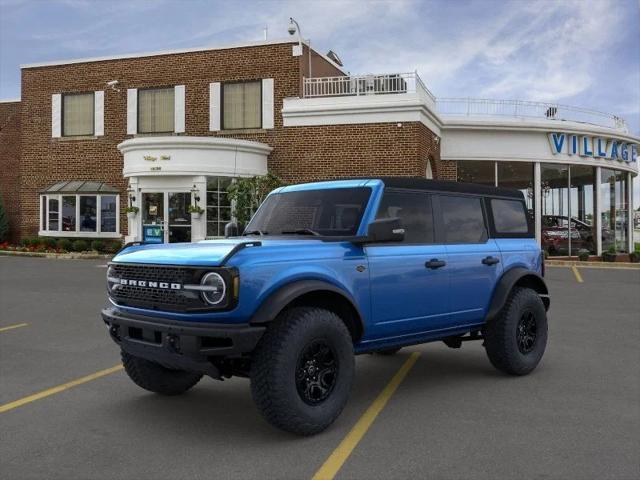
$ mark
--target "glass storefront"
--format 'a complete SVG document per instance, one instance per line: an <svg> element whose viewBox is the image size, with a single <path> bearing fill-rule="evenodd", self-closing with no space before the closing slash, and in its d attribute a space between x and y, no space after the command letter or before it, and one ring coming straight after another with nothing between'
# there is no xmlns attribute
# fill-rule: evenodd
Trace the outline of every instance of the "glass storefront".
<svg viewBox="0 0 640 480"><path fill-rule="evenodd" d="M602 237L602 252L612 251L624 253L628 251L628 237L629 213L627 184L628 173L609 169L602 168L601 173L600 196L602 204L601 209Z"/></svg>
<svg viewBox="0 0 640 480"><path fill-rule="evenodd" d="M224 236L224 228L227 223L231 221L231 203L227 195L227 188L233 180L231 177L207 177L207 186L206 217L207 224L206 237L219 237Z"/></svg>
<svg viewBox="0 0 640 480"><path fill-rule="evenodd" d="M576 256L580 250L586 250L592 255L598 254L598 235L602 236L602 252L611 251L622 253L628 252L629 234L629 173L601 167L601 185L596 184L597 168L593 166L552 163L540 163L540 198L541 247L552 256ZM535 219L535 172L536 164L532 162L486 161L457 161L458 181L518 189L523 193L530 215ZM598 210L597 202L598 192L602 204ZM597 218L597 211L601 211L601 219Z"/></svg>

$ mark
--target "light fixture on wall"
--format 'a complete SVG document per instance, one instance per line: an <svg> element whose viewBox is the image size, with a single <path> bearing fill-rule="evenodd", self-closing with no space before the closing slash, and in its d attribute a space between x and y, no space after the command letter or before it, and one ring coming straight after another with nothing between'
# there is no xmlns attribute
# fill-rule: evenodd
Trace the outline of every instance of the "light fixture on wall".
<svg viewBox="0 0 640 480"><path fill-rule="evenodd" d="M298 45L293 47L293 56L302 56L303 52L302 39L300 26L296 20L290 17L290 22L288 28L288 33L292 36L298 33ZM311 39L307 40L308 52L308 77L311 78L312 76L311 53L310 40Z"/></svg>
<svg viewBox="0 0 640 480"><path fill-rule="evenodd" d="M134 189L130 187L127 191L129 200L129 206L132 206L133 204L136 200L135 194L135 190Z"/></svg>
<svg viewBox="0 0 640 480"><path fill-rule="evenodd" d="M200 201L199 191L195 184L194 184L191 190L194 200L196 204Z"/></svg>

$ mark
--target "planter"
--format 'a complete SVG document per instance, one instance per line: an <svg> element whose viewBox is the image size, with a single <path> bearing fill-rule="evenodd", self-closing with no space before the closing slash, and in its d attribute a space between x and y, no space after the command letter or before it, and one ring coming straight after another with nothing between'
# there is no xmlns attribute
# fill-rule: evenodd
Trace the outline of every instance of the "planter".
<svg viewBox="0 0 640 480"><path fill-rule="evenodd" d="M608 262L616 262L618 255L617 253L604 252L602 255L602 257L603 261Z"/></svg>
<svg viewBox="0 0 640 480"><path fill-rule="evenodd" d="M127 218L129 222L134 221L137 215L137 212L127 212Z"/></svg>
<svg viewBox="0 0 640 480"><path fill-rule="evenodd" d="M589 260L590 252L587 250L579 250L578 253L578 259L581 261L587 261Z"/></svg>
<svg viewBox="0 0 640 480"><path fill-rule="evenodd" d="M635 263L640 263L640 252L633 252L629 254L629 256L630 262Z"/></svg>
<svg viewBox="0 0 640 480"><path fill-rule="evenodd" d="M191 215L192 221L195 220L199 220L202 216L202 212L192 212Z"/></svg>

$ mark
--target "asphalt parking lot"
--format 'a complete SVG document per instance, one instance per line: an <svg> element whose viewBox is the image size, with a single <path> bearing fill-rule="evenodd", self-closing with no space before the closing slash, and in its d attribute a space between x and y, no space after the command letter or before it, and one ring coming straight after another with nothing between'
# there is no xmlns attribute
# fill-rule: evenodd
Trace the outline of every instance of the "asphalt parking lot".
<svg viewBox="0 0 640 480"><path fill-rule="evenodd" d="M640 270L610 270L581 268L577 277L571 268L548 268L547 278L552 296L549 343L541 365L530 376L518 378L503 376L491 367L479 342L469 342L457 351L438 343L404 349L394 357L358 356L355 388L343 414L329 430L313 438L299 438L271 428L257 413L245 378L219 382L206 379L182 397L163 398L138 389L119 368L119 355L98 315L105 300L103 261L0 257L0 477L8 479L163 479L168 478L311 479L414 351L421 355L335 476L346 479L482 478L635 479L640 477ZM78 379L83 381L55 392L48 390ZM44 390L52 394L43 397L33 396Z"/></svg>

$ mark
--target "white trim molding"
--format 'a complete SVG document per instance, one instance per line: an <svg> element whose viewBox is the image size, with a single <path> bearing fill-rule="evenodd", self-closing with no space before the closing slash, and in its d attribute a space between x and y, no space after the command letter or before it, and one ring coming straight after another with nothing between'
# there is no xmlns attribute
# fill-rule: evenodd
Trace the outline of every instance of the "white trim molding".
<svg viewBox="0 0 640 480"><path fill-rule="evenodd" d="M176 85L174 88L174 133L185 133L185 85Z"/></svg>
<svg viewBox="0 0 640 480"><path fill-rule="evenodd" d="M94 136L104 136L104 91L94 91Z"/></svg>
<svg viewBox="0 0 640 480"><path fill-rule="evenodd" d="M189 176L193 175L216 176L230 176L237 177L263 175L267 173L267 158L273 148L263 143L224 137L158 136L138 137L119 143L118 148L124 157L123 177L154 176Z"/></svg>
<svg viewBox="0 0 640 480"><path fill-rule="evenodd" d="M62 135L62 94L53 94L51 104L51 134L52 138L60 138Z"/></svg>
<svg viewBox="0 0 640 480"><path fill-rule="evenodd" d="M213 82L209 84L209 131L221 131L221 82Z"/></svg>
<svg viewBox="0 0 640 480"><path fill-rule="evenodd" d="M262 80L262 129L274 129L274 78L267 78Z"/></svg>
<svg viewBox="0 0 640 480"><path fill-rule="evenodd" d="M127 90L127 135L133 135L137 134L137 89L133 88Z"/></svg>

